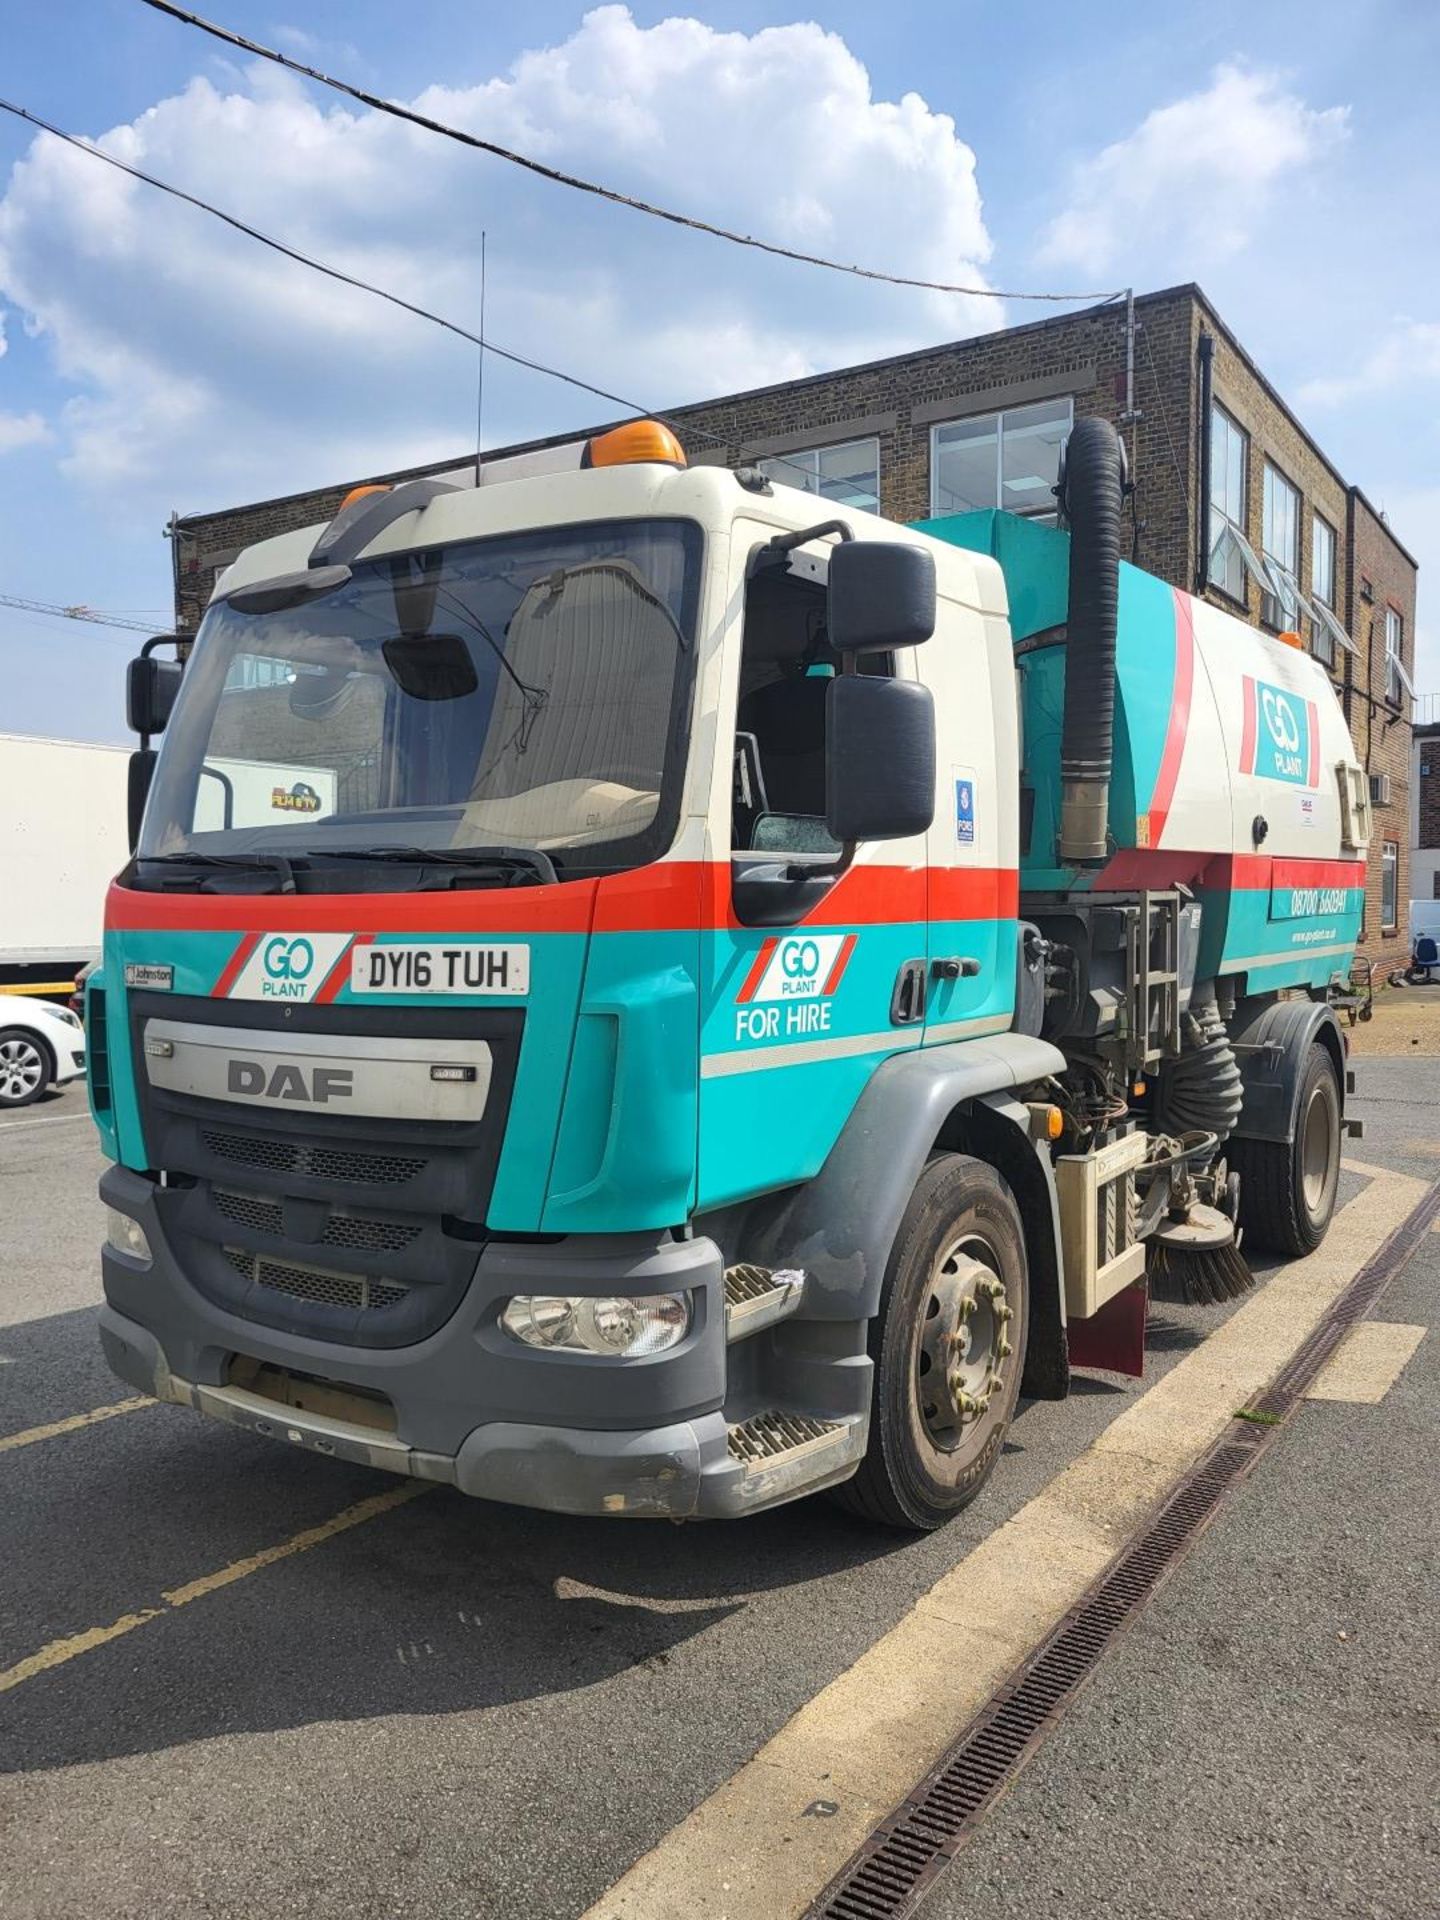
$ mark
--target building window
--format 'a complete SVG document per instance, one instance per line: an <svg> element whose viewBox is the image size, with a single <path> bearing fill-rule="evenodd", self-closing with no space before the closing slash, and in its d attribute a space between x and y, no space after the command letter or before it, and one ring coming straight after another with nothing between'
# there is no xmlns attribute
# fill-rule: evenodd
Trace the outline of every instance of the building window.
<svg viewBox="0 0 1440 1920"><path fill-rule="evenodd" d="M1398 926L1398 882L1399 844L1393 841L1385 841L1382 845L1381 876L1381 932L1394 932Z"/></svg>
<svg viewBox="0 0 1440 1920"><path fill-rule="evenodd" d="M1262 553L1275 590L1262 593L1261 620L1276 629L1298 630L1300 619L1300 596L1298 582L1300 506L1300 493L1267 460L1263 469Z"/></svg>
<svg viewBox="0 0 1440 1920"><path fill-rule="evenodd" d="M1211 426L1210 521L1209 582L1237 601L1246 601L1246 569L1243 547L1248 456L1248 435L1218 404L1212 406Z"/></svg>
<svg viewBox="0 0 1440 1920"><path fill-rule="evenodd" d="M1066 397L936 425L931 435L931 512L937 516L994 508L1053 524L1057 515L1053 490L1058 481L1061 454L1073 423L1073 401Z"/></svg>
<svg viewBox="0 0 1440 1920"><path fill-rule="evenodd" d="M1335 571L1337 540L1335 529L1317 513L1312 520L1311 599L1333 612L1335 604ZM1333 665L1336 657L1334 636L1322 616L1317 616L1311 626L1312 651L1324 664Z"/></svg>
<svg viewBox="0 0 1440 1920"><path fill-rule="evenodd" d="M1403 664L1403 646L1404 626L1403 617L1395 608L1387 606L1385 611L1386 697L1392 704L1400 705L1403 684L1408 679Z"/></svg>
<svg viewBox="0 0 1440 1920"><path fill-rule="evenodd" d="M879 512L879 450L877 438L867 438L835 445L795 451L764 458L756 463L761 471L774 482L806 490L838 504L872 512Z"/></svg>

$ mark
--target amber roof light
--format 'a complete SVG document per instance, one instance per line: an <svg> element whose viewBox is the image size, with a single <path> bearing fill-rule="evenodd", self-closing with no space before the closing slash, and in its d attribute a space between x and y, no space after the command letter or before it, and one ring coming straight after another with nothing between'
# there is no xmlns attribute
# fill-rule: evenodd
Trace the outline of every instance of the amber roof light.
<svg viewBox="0 0 1440 1920"><path fill-rule="evenodd" d="M684 450L672 430L658 421L646 419L629 422L587 442L581 463L583 468L598 468L631 463L657 462L683 467L687 465Z"/></svg>

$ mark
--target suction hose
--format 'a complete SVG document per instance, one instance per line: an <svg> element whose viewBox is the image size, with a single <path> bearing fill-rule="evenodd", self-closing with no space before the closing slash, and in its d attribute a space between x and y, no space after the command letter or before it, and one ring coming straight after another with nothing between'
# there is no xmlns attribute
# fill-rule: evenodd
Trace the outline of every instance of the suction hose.
<svg viewBox="0 0 1440 1920"><path fill-rule="evenodd" d="M1202 1132L1216 1136L1217 1146L1222 1146L1237 1122L1245 1099L1242 1078L1230 1038L1213 997L1193 1002L1184 1024L1186 1041L1182 1053L1162 1069L1157 1118L1165 1131L1175 1133Z"/></svg>
<svg viewBox="0 0 1440 1920"><path fill-rule="evenodd" d="M1069 586L1063 728L1061 746L1062 801L1059 856L1065 864L1097 864L1107 857L1108 795L1112 766L1121 509L1125 480L1125 452L1113 426L1093 416L1076 422L1068 441L1059 491L1060 504L1070 531Z"/></svg>

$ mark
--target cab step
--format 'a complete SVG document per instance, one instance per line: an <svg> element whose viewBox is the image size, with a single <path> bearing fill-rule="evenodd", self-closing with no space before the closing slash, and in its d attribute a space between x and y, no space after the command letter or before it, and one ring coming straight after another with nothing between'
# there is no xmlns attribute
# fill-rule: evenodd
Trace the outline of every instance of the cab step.
<svg viewBox="0 0 1440 1920"><path fill-rule="evenodd" d="M728 1447L731 1457L743 1466L747 1474L771 1468L783 1462L787 1466L801 1458L847 1442L852 1432L852 1423L826 1421L813 1416L770 1411L760 1413L728 1428Z"/></svg>
<svg viewBox="0 0 1440 1920"><path fill-rule="evenodd" d="M772 1269L753 1264L739 1264L727 1268L724 1277L727 1341L732 1342L750 1335L786 1317L798 1307L804 1292L805 1274L795 1269Z"/></svg>

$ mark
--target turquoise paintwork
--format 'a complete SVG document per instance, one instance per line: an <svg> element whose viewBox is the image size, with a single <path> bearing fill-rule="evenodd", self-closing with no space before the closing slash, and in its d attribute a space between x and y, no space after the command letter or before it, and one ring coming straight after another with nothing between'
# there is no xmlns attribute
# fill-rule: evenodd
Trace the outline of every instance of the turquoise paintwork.
<svg viewBox="0 0 1440 1920"><path fill-rule="evenodd" d="M546 1232L612 1232L682 1225L694 1207L697 1127L698 931L606 934L592 938L542 1226ZM569 1034L543 1015L552 1048L560 1050ZM526 1032L539 1021L543 1009L533 999Z"/></svg>
<svg viewBox="0 0 1440 1920"><path fill-rule="evenodd" d="M1110 798L1110 831L1118 848L1135 847L1137 815L1148 812L1161 765L1174 694L1176 648L1174 592L1164 581L1124 562L1119 571L1116 720ZM948 543L993 556L1004 571L1014 640L1020 641L1066 622L1068 606L1069 535L1001 512L987 511L915 523L922 530ZM1091 877L1058 863L1060 737L1063 721L1065 654L1062 646L1020 656L1025 764L1021 780L1034 794L1031 834L1021 858L1022 883L1028 890L1068 890L1087 887Z"/></svg>

